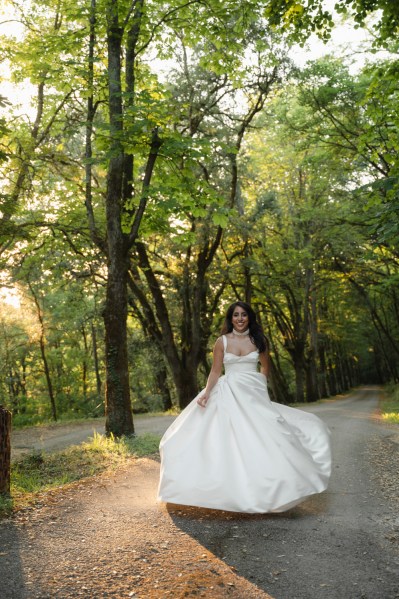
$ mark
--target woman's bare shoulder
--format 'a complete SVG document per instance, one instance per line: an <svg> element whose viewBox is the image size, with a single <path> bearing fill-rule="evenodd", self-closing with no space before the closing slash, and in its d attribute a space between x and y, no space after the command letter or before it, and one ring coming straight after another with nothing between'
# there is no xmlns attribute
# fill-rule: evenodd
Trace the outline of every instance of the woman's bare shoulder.
<svg viewBox="0 0 399 599"><path fill-rule="evenodd" d="M214 351L224 353L226 345L226 339L223 339L229 336L227 335L222 335L218 337L214 345Z"/></svg>

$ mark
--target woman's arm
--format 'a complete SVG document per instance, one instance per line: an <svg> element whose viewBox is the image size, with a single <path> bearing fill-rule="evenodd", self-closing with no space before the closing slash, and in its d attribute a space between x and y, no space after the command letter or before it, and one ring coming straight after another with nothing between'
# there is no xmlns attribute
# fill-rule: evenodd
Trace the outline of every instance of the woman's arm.
<svg viewBox="0 0 399 599"><path fill-rule="evenodd" d="M221 337L219 337L215 344L213 352L213 362L211 370L208 378L206 387L204 391L201 395L197 400L197 403L202 407L206 407L211 391L217 382L221 374L223 363L224 352L223 341Z"/></svg>
<svg viewBox="0 0 399 599"><path fill-rule="evenodd" d="M259 360L261 365L260 372L266 376L267 377L268 377L270 370L270 359L269 355L268 350L265 350L265 351L259 354Z"/></svg>

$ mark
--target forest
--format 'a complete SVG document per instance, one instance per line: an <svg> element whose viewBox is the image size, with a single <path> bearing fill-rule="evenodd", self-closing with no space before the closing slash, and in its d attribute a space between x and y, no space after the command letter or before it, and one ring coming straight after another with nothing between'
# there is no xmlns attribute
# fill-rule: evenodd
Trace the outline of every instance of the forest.
<svg viewBox="0 0 399 599"><path fill-rule="evenodd" d="M8 0L0 18L0 177L0 402L12 411L14 423L21 425L65 418L106 416L106 431L117 436L134 433L134 413L175 410L185 407L204 384L227 306L239 298L255 308L271 346L270 394L280 403L310 402L340 394L359 384L399 383L399 110L398 7L394 0L359 0L325 3L320 0L206 0ZM340 18L367 32L362 45L295 64L294 55L314 33L327 42Z"/></svg>

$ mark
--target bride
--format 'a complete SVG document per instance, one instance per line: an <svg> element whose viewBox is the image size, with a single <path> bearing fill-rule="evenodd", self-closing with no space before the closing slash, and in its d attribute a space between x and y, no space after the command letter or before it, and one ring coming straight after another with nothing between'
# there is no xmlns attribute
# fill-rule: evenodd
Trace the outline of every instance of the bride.
<svg viewBox="0 0 399 599"><path fill-rule="evenodd" d="M221 334L214 346L213 363L206 387L181 413L165 433L160 443L161 469L158 499L164 502L238 512L255 513L279 512L287 510L311 495L326 490L331 470L329 432L325 424L315 415L270 401L267 389L267 378L269 371L269 359L266 339L251 306L238 300L229 307ZM223 365L225 374L221 376Z"/></svg>

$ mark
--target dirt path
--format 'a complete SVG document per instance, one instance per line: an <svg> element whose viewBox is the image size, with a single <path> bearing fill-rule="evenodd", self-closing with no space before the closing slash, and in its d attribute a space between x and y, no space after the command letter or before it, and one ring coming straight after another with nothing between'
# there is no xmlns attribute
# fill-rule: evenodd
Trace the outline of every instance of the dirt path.
<svg viewBox="0 0 399 599"><path fill-rule="evenodd" d="M346 399L317 405L311 409L327 421L333 434L334 472L329 490L284 514L249 516L174 506L158 506L155 501L159 464L153 459L138 460L123 472L111 477L101 477L43 497L43 506L23 513L2 525L0 531L0 595L2 599L133 597L144 599L182 598L192 596L211 598L232 597L239 599L397 599L399 595L398 442L399 427L388 427L373 417L377 404L377 391L365 388Z"/></svg>

